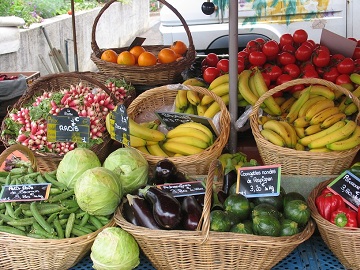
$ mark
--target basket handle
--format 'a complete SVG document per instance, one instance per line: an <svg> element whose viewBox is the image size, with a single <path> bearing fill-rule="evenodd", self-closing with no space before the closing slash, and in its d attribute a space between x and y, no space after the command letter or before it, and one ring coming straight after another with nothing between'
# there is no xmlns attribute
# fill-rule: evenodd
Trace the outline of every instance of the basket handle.
<svg viewBox="0 0 360 270"><path fill-rule="evenodd" d="M105 4L99 12L94 21L93 27L92 29L92 33L91 37L92 37L91 45L92 49L95 54L95 55L99 57L101 55L101 51L96 41L96 30L99 19L108 7L115 2L119 2L116 0L110 0ZM157 0L166 6L177 15L184 27L186 32L189 43L188 49L188 53L191 52L191 53L195 51L195 48L193 43L193 39L189 28L185 20L179 12L170 4L164 0Z"/></svg>
<svg viewBox="0 0 360 270"><path fill-rule="evenodd" d="M27 156L28 160L29 160L34 171L37 171L37 164L36 159L32 151L27 147L21 144L13 144L4 150L0 155L0 165L7 159L10 154L16 151L19 151Z"/></svg>
<svg viewBox="0 0 360 270"><path fill-rule="evenodd" d="M209 167L209 172L206 179L206 188L204 201L204 205L202 215L198 225L198 231L200 227L201 229L201 233L204 238L203 239L201 243L202 244L208 240L210 231L210 214L211 210L212 200L213 187L214 181L218 181L223 179L223 169L220 161L216 159L212 161Z"/></svg>
<svg viewBox="0 0 360 270"><path fill-rule="evenodd" d="M316 84L325 86L333 90L339 91L344 94L348 97L352 99L353 103L358 107L358 113L355 120L359 126L360 106L360 100L351 93L350 91L343 87L326 80L317 78L308 78L306 79L296 79L286 82L271 89L261 96L259 98L253 107L249 118L257 119L258 115L258 111L261 104L263 103L265 99L271 96L276 93L286 89L289 87L301 84Z"/></svg>

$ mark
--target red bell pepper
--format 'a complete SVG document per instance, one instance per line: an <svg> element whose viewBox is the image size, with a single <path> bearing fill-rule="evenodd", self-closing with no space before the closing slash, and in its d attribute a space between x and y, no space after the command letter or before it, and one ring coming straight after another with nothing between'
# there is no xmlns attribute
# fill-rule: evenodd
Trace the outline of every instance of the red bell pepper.
<svg viewBox="0 0 360 270"><path fill-rule="evenodd" d="M323 189L323 192L315 199L315 203L319 212L322 217L329 221L330 221L331 215L332 212L341 207L345 207L345 204L341 196L330 192L327 192L327 188L325 192Z"/></svg>
<svg viewBox="0 0 360 270"><path fill-rule="evenodd" d="M352 209L348 207L344 206L339 208L331 213L331 222L339 227L358 227L357 216L357 212Z"/></svg>

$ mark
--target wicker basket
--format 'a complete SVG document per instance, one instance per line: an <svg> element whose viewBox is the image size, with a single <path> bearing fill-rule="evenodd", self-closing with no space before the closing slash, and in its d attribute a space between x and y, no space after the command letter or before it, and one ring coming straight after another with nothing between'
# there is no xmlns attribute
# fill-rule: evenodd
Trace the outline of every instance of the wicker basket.
<svg viewBox="0 0 360 270"><path fill-rule="evenodd" d="M91 87L101 88L103 90L111 96L116 105L120 102L111 94L106 86L98 81L98 76L91 73L85 73L88 74L92 74L92 77L78 72L70 72L66 73L52 74L41 77L35 81L18 101L14 104L12 108L20 108L29 101L36 95L42 94L44 91L55 92L63 88L69 88L71 84L77 84L81 81L83 85ZM40 172L41 171L48 171L55 170L62 158L62 156L54 153L34 152ZM102 138L104 142L94 145L90 149L96 153L102 163L110 152L113 140L111 140L110 135L105 131ZM1 139L5 147L9 146L10 135L3 135ZM2 123L2 130L6 129L5 119L8 115L7 114Z"/></svg>
<svg viewBox="0 0 360 270"><path fill-rule="evenodd" d="M186 85L188 88L201 94L207 95L211 96L214 100L220 104L221 111L219 135L212 145L198 154L189 156L175 157L169 157L168 159L172 161L176 165L178 169L194 175L199 174L207 174L209 165L211 161L218 158L221 154L228 140L230 128L230 117L229 112L221 98L206 89L201 87L191 86ZM127 112L130 118L135 119L142 113L153 113L164 106L171 106L174 102L177 92L178 91L169 89L168 86L161 86L146 91L139 95L129 106ZM155 156L140 152L147 160L151 169L159 161L164 158L159 156Z"/></svg>
<svg viewBox="0 0 360 270"><path fill-rule="evenodd" d="M283 259L290 253L300 244L311 237L315 229L315 224L311 219L303 231L298 234L292 236L276 237L260 236L227 232L219 232L209 231L210 225L210 211L211 205L212 187L215 177L222 180L222 175L218 172L223 170L218 167L217 159L210 164L206 186L211 188L206 189L203 213L202 214L201 229L195 231L177 230L154 230L134 225L126 221L122 215L122 204L117 210L115 214L115 222L123 229L133 235L144 253L148 258L156 269L160 270L165 269L190 269L202 269L206 270L231 269L270 269Z"/></svg>
<svg viewBox="0 0 360 270"><path fill-rule="evenodd" d="M313 189L308 198L308 203L311 210L311 214L316 223L321 236L325 243L334 254L344 266L348 269L360 269L360 257L357 255L360 250L360 228L341 228L333 224L322 217L319 213L316 206L315 201L316 198L327 185L331 183L335 179L331 179L320 183Z"/></svg>
<svg viewBox="0 0 360 270"><path fill-rule="evenodd" d="M250 124L259 153L265 165L266 164L281 164L281 170L284 175L325 175L323 174L334 175L338 174L350 165L360 148L360 146L346 151L336 151L320 153L318 152L300 151L275 145L268 141L261 135L258 120L259 116L258 111L260 106L266 98L289 87L300 84L317 84L326 86L335 91L340 91L345 95L352 98L357 107L360 108L360 101L350 93L351 92L344 88L326 80L314 78L307 79L297 79L280 85L270 90L259 98L255 105L253 106L253 110L250 116ZM359 113L356 118L358 122Z"/></svg>
<svg viewBox="0 0 360 270"><path fill-rule="evenodd" d="M47 269L58 270L68 269L75 265L87 255L96 237L104 228L116 225L113 218L111 222L102 228L90 234L79 237L60 239L37 239L29 237L0 232L0 269L17 269L21 270L36 269ZM9 155L15 151L19 151L26 155L31 163L34 170L36 171L37 166L36 159L32 152L27 147L20 145L12 145L0 154L0 164L2 164Z"/></svg>
<svg viewBox="0 0 360 270"><path fill-rule="evenodd" d="M158 0L177 15L184 27L188 38L188 49L184 57L180 60L167 64L159 64L152 66L132 66L120 65L116 63L112 63L101 60L101 53L108 49L100 49L96 41L96 28L99 20L102 15L110 5L118 0L111 0L105 4L94 21L92 32L92 39L91 46L93 51L91 55L91 59L99 69L99 71L116 77L120 76L135 85L142 85L151 86L162 85L172 83L181 82L183 78L181 73L192 65L195 59L195 50L192 37L188 26L185 20L175 8L164 0ZM147 50L157 55L160 50L170 46L158 45L144 45L143 47ZM121 48L110 48L119 54L123 51L127 50L126 46Z"/></svg>

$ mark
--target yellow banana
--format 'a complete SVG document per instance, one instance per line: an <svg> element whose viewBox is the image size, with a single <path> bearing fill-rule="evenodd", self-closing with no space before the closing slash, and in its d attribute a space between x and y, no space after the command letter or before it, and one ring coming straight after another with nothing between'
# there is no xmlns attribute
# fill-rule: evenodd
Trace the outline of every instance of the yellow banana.
<svg viewBox="0 0 360 270"><path fill-rule="evenodd" d="M331 143L326 145L326 148L331 149L329 150L343 151L352 149L356 147L360 144L360 126L356 126L356 127L353 133L347 138L346 139Z"/></svg>
<svg viewBox="0 0 360 270"><path fill-rule="evenodd" d="M197 154L203 151L204 151L204 149L194 146L186 144L175 142L173 142L167 141L163 143L162 146L166 151L168 151L172 152L176 154L176 153L187 156Z"/></svg>
<svg viewBox="0 0 360 270"><path fill-rule="evenodd" d="M205 82L197 78L190 78L186 80L181 84L195 86L205 87L207 86Z"/></svg>
<svg viewBox="0 0 360 270"><path fill-rule="evenodd" d="M148 150L147 150L146 146L138 146L140 147L136 147L136 149L145 154L151 155L150 154Z"/></svg>
<svg viewBox="0 0 360 270"><path fill-rule="evenodd" d="M186 122L177 126L178 128L185 127L189 127L197 129L202 131L206 134L207 134L209 138L213 139L213 134L211 130L206 126L200 123L196 122Z"/></svg>
<svg viewBox="0 0 360 270"><path fill-rule="evenodd" d="M323 110L330 107L334 107L335 106L334 101L327 99L319 101L314 104L306 111L305 115L305 119L308 121L310 121L314 115Z"/></svg>
<svg viewBox="0 0 360 270"><path fill-rule="evenodd" d="M351 92L353 92L355 89L354 85L351 83L347 83L339 85ZM344 95L344 93L337 89L334 90L335 96L335 100L339 99L340 97Z"/></svg>
<svg viewBox="0 0 360 270"><path fill-rule="evenodd" d="M106 128L112 139L115 139L115 126L114 128L115 123L115 119L113 119L113 117L112 112L109 112L106 116Z"/></svg>
<svg viewBox="0 0 360 270"><path fill-rule="evenodd" d="M352 98L356 97L357 98L359 98L360 96L360 86L358 86L353 92L352 90L352 95L353 97L351 98L349 97L346 98L345 104L347 105L351 103L352 103Z"/></svg>
<svg viewBox="0 0 360 270"><path fill-rule="evenodd" d="M190 127L179 127L179 126L171 130L167 133L166 138L169 139L177 137L181 137L188 136L191 134L191 136L198 138L208 143L208 145L211 145L213 143L211 138L204 132L196 128Z"/></svg>
<svg viewBox="0 0 360 270"><path fill-rule="evenodd" d="M214 101L214 102L210 104L208 108L205 112L203 116L209 118L213 118L216 114L216 113L220 112L221 109L219 104L218 103ZM227 105L229 104L229 94L228 94L221 96L222 99L226 106Z"/></svg>
<svg viewBox="0 0 360 270"><path fill-rule="evenodd" d="M323 121L332 115L339 113L340 111L338 107L329 107L319 112L312 117L310 121L310 125L314 125L322 123Z"/></svg>
<svg viewBox="0 0 360 270"><path fill-rule="evenodd" d="M306 111L314 104L319 101L321 100L325 100L326 98L322 96L315 96L310 98L306 101L300 109L298 115L300 117L305 116Z"/></svg>
<svg viewBox="0 0 360 270"><path fill-rule="evenodd" d="M282 96L276 96L278 97L274 97L275 102L280 106L281 109L281 105L286 101L286 98Z"/></svg>
<svg viewBox="0 0 360 270"><path fill-rule="evenodd" d="M203 141L203 140L193 136L192 137L190 133L189 136L175 137L176 138L167 139L166 141L168 142L181 143L190 145L195 146L200 148L205 149L209 146L207 142Z"/></svg>
<svg viewBox="0 0 360 270"><path fill-rule="evenodd" d="M346 125L345 121L341 121L337 122L328 128L321 131L317 133L307 136L303 137L298 140L298 142L305 146L308 146L311 142L315 140L323 137L329 134L342 128Z"/></svg>
<svg viewBox="0 0 360 270"><path fill-rule="evenodd" d="M320 132L322 130L321 125L322 124L313 124L315 125L311 125L305 128L304 133L305 131L305 136L307 136Z"/></svg>
<svg viewBox="0 0 360 270"><path fill-rule="evenodd" d="M208 88L208 90L211 90L222 84L230 82L229 81L229 74L227 73L225 74L224 74L214 79L210 84Z"/></svg>
<svg viewBox="0 0 360 270"><path fill-rule="evenodd" d="M339 100L339 104L337 105L340 111L343 112L344 112L345 109L347 105L345 104L346 100L346 97L345 96L343 97Z"/></svg>
<svg viewBox="0 0 360 270"><path fill-rule="evenodd" d="M321 138L315 140L308 144L309 149L310 148L320 148L324 147L328 144L341 140L348 138L355 130L357 126L355 122L351 120L346 120L346 125L342 128L326 135Z"/></svg>
<svg viewBox="0 0 360 270"><path fill-rule="evenodd" d="M351 75L350 73L350 80L355 84L360 85L360 74L356 73L352 73Z"/></svg>
<svg viewBox="0 0 360 270"><path fill-rule="evenodd" d="M309 126L310 125L309 120L308 122L305 118L305 116L297 116L299 117L295 119L293 123L292 123L294 127L300 127L305 128Z"/></svg>
<svg viewBox="0 0 360 270"><path fill-rule="evenodd" d="M263 137L267 140L274 144L279 146L284 147L286 144L283 138L278 134L272 130L263 128L260 132Z"/></svg>
<svg viewBox="0 0 360 270"><path fill-rule="evenodd" d="M299 97L293 104L289 110L289 111L286 117L287 122L292 123L293 123L298 116L299 111L303 105L309 98L310 94L310 89L312 88L307 88L301 91L301 95Z"/></svg>
<svg viewBox="0 0 360 270"><path fill-rule="evenodd" d="M288 132L286 127L281 124L280 121L274 120L270 120L266 122L265 122L263 126L264 129L268 129L273 131L275 132L282 137L285 142L285 145L289 147L292 147L292 141L291 136Z"/></svg>
<svg viewBox="0 0 360 270"><path fill-rule="evenodd" d="M288 113L291 107L297 99L294 97L292 96L287 99L286 100L285 102L280 105L280 110L281 108L282 113Z"/></svg>
<svg viewBox="0 0 360 270"><path fill-rule="evenodd" d="M158 143L157 144L147 145L146 147L150 154L154 156L167 157L168 157L168 154L162 149Z"/></svg>
<svg viewBox="0 0 360 270"><path fill-rule="evenodd" d="M351 103L345 107L344 112L347 116L349 116L357 112L358 111L358 107L354 104L356 103Z"/></svg>
<svg viewBox="0 0 360 270"><path fill-rule="evenodd" d="M160 142L156 141L152 141L148 140L146 142L146 146L151 145L157 144Z"/></svg>
<svg viewBox="0 0 360 270"><path fill-rule="evenodd" d="M145 140L154 141L161 141L165 139L165 134L157 130L151 129L143 126L139 124L130 118L129 119L129 127L130 135L136 136Z"/></svg>
<svg viewBox="0 0 360 270"><path fill-rule="evenodd" d="M197 107L197 113L199 116L203 116L208 107L205 105L201 105L200 103Z"/></svg>
<svg viewBox="0 0 360 270"><path fill-rule="evenodd" d="M130 146L137 148L136 147L144 146L146 145L146 141L144 139L131 135L130 136Z"/></svg>
<svg viewBox="0 0 360 270"><path fill-rule="evenodd" d="M243 96L238 92L237 97L238 101L244 100Z"/></svg>
<svg viewBox="0 0 360 270"><path fill-rule="evenodd" d="M290 139L291 143L286 145L290 148L294 148L297 142L297 135L295 130L293 126L287 122L285 121L279 121L280 124L284 126L287 132L290 136Z"/></svg>
<svg viewBox="0 0 360 270"><path fill-rule="evenodd" d="M226 94L229 94L229 83L224 83L220 85L219 85L211 90L211 92L212 92L218 96L222 96ZM201 105L208 105L214 101L214 99L210 96L205 94L201 100Z"/></svg>
<svg viewBox="0 0 360 270"><path fill-rule="evenodd" d="M345 120L346 116L344 113L340 112L339 113L332 115L326 119L321 123L321 127L324 129L329 127L339 121Z"/></svg>
<svg viewBox="0 0 360 270"><path fill-rule="evenodd" d="M256 89L255 80L255 78L252 74L249 79L249 86L250 90L254 93L255 97L256 95L258 99L259 97L259 95Z"/></svg>
<svg viewBox="0 0 360 270"><path fill-rule="evenodd" d="M199 104L200 104L201 99L200 101L199 93L191 90L188 90L187 93L187 98L189 103L196 106Z"/></svg>
<svg viewBox="0 0 360 270"><path fill-rule="evenodd" d="M188 104L187 93L188 90L178 90L177 95L179 96L178 99L178 105L180 110L182 110L186 108Z"/></svg>
<svg viewBox="0 0 360 270"><path fill-rule="evenodd" d="M257 95L254 94L251 90L249 86L249 79L252 73L252 71L250 70L244 70L239 74L238 79L238 90L239 92L242 96L249 104L254 105L258 99Z"/></svg>
<svg viewBox="0 0 360 270"><path fill-rule="evenodd" d="M297 143L296 144L294 148L296 150L301 151L305 151L305 146L301 145L303 144Z"/></svg>
<svg viewBox="0 0 360 270"><path fill-rule="evenodd" d="M196 106L190 103L189 103L187 107L184 111L184 113L189 114L195 115L197 114L195 110Z"/></svg>
<svg viewBox="0 0 360 270"><path fill-rule="evenodd" d="M335 95L334 91L327 87L322 85L312 85L310 92L310 94L318 95L326 97L328 99L333 100L335 99Z"/></svg>
<svg viewBox="0 0 360 270"><path fill-rule="evenodd" d="M263 125L268 121L272 119L270 116L266 115L261 115L263 116L259 116L258 120L258 124L260 125Z"/></svg>
<svg viewBox="0 0 360 270"><path fill-rule="evenodd" d="M181 113L183 112L183 108L180 107L183 105L180 105L179 98L179 94L177 94L175 98L175 105L174 112Z"/></svg>
<svg viewBox="0 0 360 270"><path fill-rule="evenodd" d="M296 133L299 138L301 138L305 137L305 128L301 127L294 127Z"/></svg>

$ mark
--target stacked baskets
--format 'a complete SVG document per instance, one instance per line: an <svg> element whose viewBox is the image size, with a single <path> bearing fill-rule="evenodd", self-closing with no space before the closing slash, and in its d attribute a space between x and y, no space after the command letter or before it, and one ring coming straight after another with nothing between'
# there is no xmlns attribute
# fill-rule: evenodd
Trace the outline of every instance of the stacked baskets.
<svg viewBox="0 0 360 270"><path fill-rule="evenodd" d="M93 52L91 55L91 60L95 63L99 70L99 71L114 77L123 77L128 81L135 85L140 85L153 86L179 82L183 81L181 73L192 65L195 59L195 50L192 37L188 26L185 20L175 8L164 0L158 0L177 15L184 27L188 38L188 49L184 57L181 59L172 63L166 64L159 64L152 66L129 66L112 63L101 60L101 53L108 49L100 49L96 41L96 30L98 22L102 15L111 4L117 2L117 0L109 0L100 11L98 15L95 19L92 31L92 40L91 45ZM143 46L146 50L157 55L160 50L166 47L162 45L146 45L148 46ZM122 48L110 48L118 54L128 49L126 46Z"/></svg>

